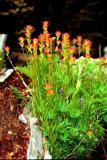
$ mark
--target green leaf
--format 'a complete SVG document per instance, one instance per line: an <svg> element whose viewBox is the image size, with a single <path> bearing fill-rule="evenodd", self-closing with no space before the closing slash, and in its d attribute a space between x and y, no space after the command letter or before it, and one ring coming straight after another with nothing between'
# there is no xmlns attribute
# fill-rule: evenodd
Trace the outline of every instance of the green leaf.
<svg viewBox="0 0 107 160"><path fill-rule="evenodd" d="M52 108L49 108L48 110L47 117L50 119L54 119L56 116L56 114Z"/></svg>
<svg viewBox="0 0 107 160"><path fill-rule="evenodd" d="M32 78L32 70L30 65L28 66L20 67L22 66L17 66L16 69L17 70L22 73L26 75L31 78Z"/></svg>
<svg viewBox="0 0 107 160"><path fill-rule="evenodd" d="M107 121L107 113L103 115L103 118L106 123Z"/></svg>
<svg viewBox="0 0 107 160"><path fill-rule="evenodd" d="M55 79L62 81L62 77L60 73L59 75L59 72L54 72L54 79L57 80Z"/></svg>
<svg viewBox="0 0 107 160"><path fill-rule="evenodd" d="M63 79L62 79L64 84L68 84L70 80L69 76L65 74L63 77Z"/></svg>
<svg viewBox="0 0 107 160"><path fill-rule="evenodd" d="M57 105L57 110L60 112L67 112L68 111L68 107L66 102L63 102L59 101L59 103Z"/></svg>
<svg viewBox="0 0 107 160"><path fill-rule="evenodd" d="M104 112L107 112L107 106L103 106L101 107Z"/></svg>
<svg viewBox="0 0 107 160"><path fill-rule="evenodd" d="M80 109L72 108L70 112L70 117L75 118L77 118L81 116L81 112L82 113Z"/></svg>
<svg viewBox="0 0 107 160"><path fill-rule="evenodd" d="M88 68L91 70L95 68L96 68L96 64L94 63L90 63L89 65L88 63Z"/></svg>

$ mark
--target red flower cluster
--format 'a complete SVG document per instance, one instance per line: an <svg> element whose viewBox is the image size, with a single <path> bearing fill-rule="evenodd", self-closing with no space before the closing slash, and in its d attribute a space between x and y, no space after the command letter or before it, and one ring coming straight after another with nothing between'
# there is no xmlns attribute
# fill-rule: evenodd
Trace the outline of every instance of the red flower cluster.
<svg viewBox="0 0 107 160"><path fill-rule="evenodd" d="M32 33L34 30L33 26L29 25L28 24L25 28L25 31L28 33Z"/></svg>
<svg viewBox="0 0 107 160"><path fill-rule="evenodd" d="M70 37L69 33L64 33L62 36L62 45L64 45L68 47L70 46Z"/></svg>
<svg viewBox="0 0 107 160"><path fill-rule="evenodd" d="M44 33L47 33L48 31L49 22L47 21L43 21L43 29Z"/></svg>
<svg viewBox="0 0 107 160"><path fill-rule="evenodd" d="M61 32L60 31L56 31L55 33L56 37L60 38L59 37L61 36Z"/></svg>
<svg viewBox="0 0 107 160"><path fill-rule="evenodd" d="M90 40L86 39L85 39L82 45L82 47L86 52L86 54L89 54L90 52L91 46L92 44Z"/></svg>
<svg viewBox="0 0 107 160"><path fill-rule="evenodd" d="M49 22L47 21L43 21L43 28L48 28L49 24Z"/></svg>

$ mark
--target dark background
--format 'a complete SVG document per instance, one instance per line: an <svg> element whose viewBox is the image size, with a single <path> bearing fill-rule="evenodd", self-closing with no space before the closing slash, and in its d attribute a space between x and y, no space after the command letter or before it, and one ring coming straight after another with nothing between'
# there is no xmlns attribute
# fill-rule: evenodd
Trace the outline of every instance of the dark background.
<svg viewBox="0 0 107 160"><path fill-rule="evenodd" d="M8 34L7 45L10 45L13 50L14 50L19 47L18 44L18 38L21 34L24 27L29 24L34 26L36 30L34 34L37 36L42 30L41 28L43 19L44 20L48 20L50 23L49 30L53 35L56 30L58 30L70 33L71 37L72 38L77 35L79 34L86 38L88 38L92 40L93 46L93 51L95 56L98 56L98 48L100 43L103 52L103 47L107 45L107 23L106 25L107 17L107 11L106 0L84 0L86 1L80 0L0 0L0 33L6 33Z"/></svg>

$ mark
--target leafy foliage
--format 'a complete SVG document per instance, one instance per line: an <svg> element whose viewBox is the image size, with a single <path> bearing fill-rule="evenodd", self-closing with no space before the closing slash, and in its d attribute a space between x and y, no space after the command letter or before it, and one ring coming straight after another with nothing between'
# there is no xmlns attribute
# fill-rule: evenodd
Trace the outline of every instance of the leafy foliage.
<svg viewBox="0 0 107 160"><path fill-rule="evenodd" d="M21 91L18 91L20 90L16 87L12 85L9 86L9 87L11 91L15 94L18 100L20 100L24 101L25 99L26 98L22 95Z"/></svg>
<svg viewBox="0 0 107 160"><path fill-rule="evenodd" d="M54 158L67 158L68 156L75 157L83 158L85 155L89 154L91 150L95 148L99 141L103 138L104 132L101 122L103 118L106 122L107 112L107 81L104 66L96 64L95 60L88 60L82 57L75 62L71 64L62 60L62 65L55 61L56 56L52 54L52 61L50 65L48 62L46 66L41 60L41 56L35 59L35 77L34 96L32 100L34 104L35 109L35 113L39 118L42 122L42 128L43 132L47 138L49 147L52 154ZM53 94L48 95L47 90L43 87L47 82L52 84ZM45 55L42 60L45 61L46 59ZM102 77L106 79L105 83L102 79ZM47 72L44 70L48 66ZM61 93L61 88L63 89Z"/></svg>
<svg viewBox="0 0 107 160"><path fill-rule="evenodd" d="M103 122L107 123L107 70L103 64L103 62L101 59L97 60L92 59L89 54L91 42L90 44L88 40L82 42L81 44L81 39L80 35L76 41L70 42L69 35L66 33L62 35L62 42L60 39L60 32L57 32L56 37L50 37L47 30L48 23L44 21L43 26L43 34L40 35L38 39L33 40L31 39L32 27L27 25L25 34L26 38L20 38L20 43L23 49L25 49L25 53L29 53L31 56L30 61L28 61L26 66L22 68L17 66L17 70L18 69L29 76L32 80L30 87L32 92L31 101L31 105L32 113L39 118L41 124L40 126L47 140L47 144L50 151L54 159L83 158L90 154L92 151L104 137L104 129ZM82 56L76 60L74 59L73 55L76 49L77 53L81 49L82 45L86 53L86 57L85 58ZM77 48L74 48L71 44L75 42ZM35 42L32 45L32 41ZM51 40L55 39L55 41Z"/></svg>

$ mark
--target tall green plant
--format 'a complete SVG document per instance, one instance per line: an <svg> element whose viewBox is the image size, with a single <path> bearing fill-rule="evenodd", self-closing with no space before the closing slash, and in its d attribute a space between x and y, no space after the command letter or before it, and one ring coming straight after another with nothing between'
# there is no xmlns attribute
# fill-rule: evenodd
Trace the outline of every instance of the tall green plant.
<svg viewBox="0 0 107 160"><path fill-rule="evenodd" d="M32 26L27 26L25 29L25 38L23 37L20 38L20 43L23 49L24 53L28 55L28 60L26 63L27 65L23 67L18 66L17 69L28 75L32 80L30 85L31 95L31 109L33 114L39 118L40 122L40 126L47 141L48 147L54 159L83 158L90 154L93 150L103 138L104 134L104 128L102 122L107 122L107 73L106 69L103 65L103 61L90 58L90 52L91 42L88 40L84 40L79 37L75 41L70 41L70 37L68 33L64 33L61 37L60 31L56 32L56 36L52 37L48 32L48 23L46 20L43 24L43 33L40 34L39 37L32 40L31 34L33 30ZM77 61L73 55L76 51L80 53L81 46L85 52L85 57L80 57Z"/></svg>

